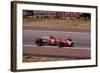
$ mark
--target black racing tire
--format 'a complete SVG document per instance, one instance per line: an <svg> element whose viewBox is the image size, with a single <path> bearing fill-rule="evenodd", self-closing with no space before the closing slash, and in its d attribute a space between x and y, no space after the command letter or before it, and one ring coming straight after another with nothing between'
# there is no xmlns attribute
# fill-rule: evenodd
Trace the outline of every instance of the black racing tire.
<svg viewBox="0 0 100 73"><path fill-rule="evenodd" d="M63 43L59 43L58 47L64 47L64 44Z"/></svg>
<svg viewBox="0 0 100 73"><path fill-rule="evenodd" d="M39 46L43 46L43 42L42 39L38 39L34 42Z"/></svg>
<svg viewBox="0 0 100 73"><path fill-rule="evenodd" d="M70 43L72 44L68 47L74 47L74 43Z"/></svg>

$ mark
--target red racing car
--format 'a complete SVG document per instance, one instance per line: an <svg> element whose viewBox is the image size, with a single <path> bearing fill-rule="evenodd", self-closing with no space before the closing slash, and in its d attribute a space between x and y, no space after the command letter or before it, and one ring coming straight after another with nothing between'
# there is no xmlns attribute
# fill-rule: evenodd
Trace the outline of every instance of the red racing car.
<svg viewBox="0 0 100 73"><path fill-rule="evenodd" d="M73 41L71 41L73 40L69 38L69 39L56 38L52 36L46 36L36 39L35 43L39 46L52 46L65 47L73 47L74 45Z"/></svg>

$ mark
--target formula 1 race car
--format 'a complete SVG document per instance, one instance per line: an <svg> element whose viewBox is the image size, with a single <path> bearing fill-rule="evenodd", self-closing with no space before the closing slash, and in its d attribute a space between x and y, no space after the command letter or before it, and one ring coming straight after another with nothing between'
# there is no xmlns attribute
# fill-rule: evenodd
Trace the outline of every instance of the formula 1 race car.
<svg viewBox="0 0 100 73"><path fill-rule="evenodd" d="M71 40L73 39L67 38L69 39L56 38L52 36L46 36L36 39L35 43L39 46L52 46L65 47L73 47L74 45L73 41Z"/></svg>

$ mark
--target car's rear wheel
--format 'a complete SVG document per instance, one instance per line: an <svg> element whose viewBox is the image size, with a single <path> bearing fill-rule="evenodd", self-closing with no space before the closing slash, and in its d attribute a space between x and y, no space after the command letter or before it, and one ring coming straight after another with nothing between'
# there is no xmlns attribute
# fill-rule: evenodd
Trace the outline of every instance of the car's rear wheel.
<svg viewBox="0 0 100 73"><path fill-rule="evenodd" d="M42 39L38 39L34 42L39 46L43 46L43 44Z"/></svg>
<svg viewBox="0 0 100 73"><path fill-rule="evenodd" d="M58 47L64 47L64 44L63 43L59 43Z"/></svg>

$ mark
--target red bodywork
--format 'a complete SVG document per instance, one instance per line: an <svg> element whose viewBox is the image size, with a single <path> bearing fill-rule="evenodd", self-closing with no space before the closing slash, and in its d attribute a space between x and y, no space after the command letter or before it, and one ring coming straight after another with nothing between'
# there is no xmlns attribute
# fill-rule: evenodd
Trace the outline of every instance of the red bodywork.
<svg viewBox="0 0 100 73"><path fill-rule="evenodd" d="M49 46L53 46L66 47L73 47L73 43L74 44L71 39L66 39L58 38L51 37L47 38L40 38L35 41L37 45L42 46L47 46L45 45Z"/></svg>
<svg viewBox="0 0 100 73"><path fill-rule="evenodd" d="M51 38L46 40L48 40L48 44L49 43L52 45L56 44L54 45L56 45L60 43L64 43L62 44L66 46L71 45L72 41L66 39L65 41L65 39L57 38Z"/></svg>

